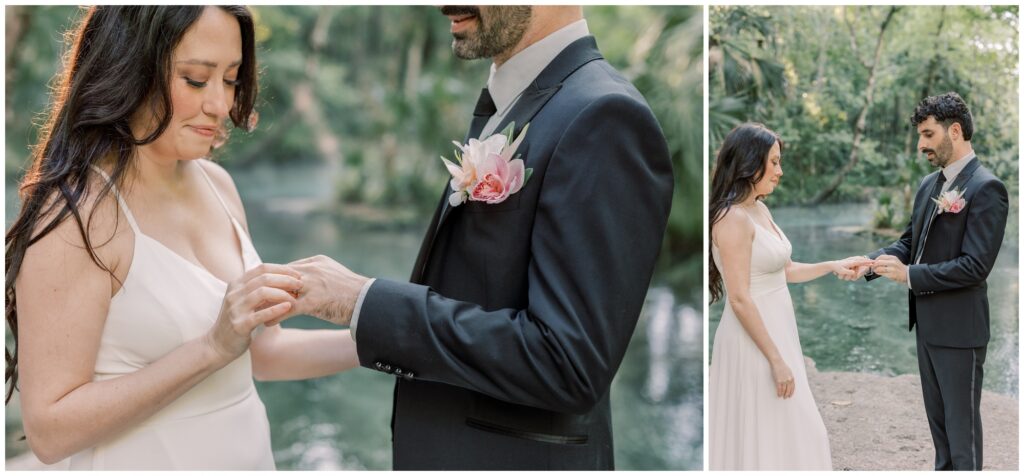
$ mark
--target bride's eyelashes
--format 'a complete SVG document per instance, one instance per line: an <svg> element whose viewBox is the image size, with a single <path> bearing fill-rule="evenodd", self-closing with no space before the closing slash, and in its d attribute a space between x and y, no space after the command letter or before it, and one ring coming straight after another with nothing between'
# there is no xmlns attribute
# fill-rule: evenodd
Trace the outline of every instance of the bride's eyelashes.
<svg viewBox="0 0 1024 476"><path fill-rule="evenodd" d="M191 87L199 89L205 87L208 83L208 81L199 81L191 78L187 76L181 76L186 82ZM225 79L224 82L227 86L235 87L239 85L241 81Z"/></svg>

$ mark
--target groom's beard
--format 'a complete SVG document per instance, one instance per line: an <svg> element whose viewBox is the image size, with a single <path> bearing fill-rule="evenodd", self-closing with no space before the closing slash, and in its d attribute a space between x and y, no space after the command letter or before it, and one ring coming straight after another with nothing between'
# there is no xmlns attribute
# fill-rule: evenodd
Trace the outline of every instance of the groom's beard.
<svg viewBox="0 0 1024 476"><path fill-rule="evenodd" d="M939 145L937 149L922 149L931 165L943 168L952 160L952 143L950 138L947 134Z"/></svg>
<svg viewBox="0 0 1024 476"><path fill-rule="evenodd" d="M477 27L475 31L453 34L452 48L455 55L462 59L468 59L491 58L511 49L518 44L529 25L532 15L532 6L490 6L483 16L479 8L472 6L442 6L441 13L445 15L471 14L476 16Z"/></svg>

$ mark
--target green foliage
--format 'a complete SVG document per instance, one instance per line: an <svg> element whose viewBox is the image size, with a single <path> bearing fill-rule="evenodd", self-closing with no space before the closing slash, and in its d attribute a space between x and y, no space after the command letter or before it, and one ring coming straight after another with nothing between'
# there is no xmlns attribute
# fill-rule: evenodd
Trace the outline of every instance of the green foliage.
<svg viewBox="0 0 1024 476"><path fill-rule="evenodd" d="M743 121L761 121L781 134L785 142L783 182L770 199L775 203L804 203L822 189L849 160L857 116L864 104L869 70L862 61L870 62L887 7L712 7L710 11L710 93L711 157L730 128ZM1017 6L900 7L886 32L877 69L874 99L868 113L858 161L831 199L837 201L879 200L878 225L890 225L909 215L910 200L902 199L906 187L916 188L922 177L933 170L916 151L917 134L908 122L915 105L926 96L956 90L971 106L977 132L972 143L981 160L1004 180L1016 197L1019 146Z"/></svg>

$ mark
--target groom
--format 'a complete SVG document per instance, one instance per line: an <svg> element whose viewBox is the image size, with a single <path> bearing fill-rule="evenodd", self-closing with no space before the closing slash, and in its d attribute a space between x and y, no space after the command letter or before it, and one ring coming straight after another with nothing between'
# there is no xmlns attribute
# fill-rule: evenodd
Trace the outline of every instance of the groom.
<svg viewBox="0 0 1024 476"><path fill-rule="evenodd" d="M1003 237L1007 217L1008 197L1005 185L980 163L972 148L973 122L969 108L958 94L952 92L925 99L916 107L911 121L919 133L918 148L939 171L925 177L916 195L911 222L898 241L869 255L875 262L872 270L860 269L859 275L871 280L881 276L908 286L910 330L917 324L917 349L925 407L936 452L935 470L982 470L982 427L980 414L983 368L989 336L989 315L986 280L996 259Z"/></svg>
<svg viewBox="0 0 1024 476"><path fill-rule="evenodd" d="M515 123L514 137L527 132L517 151L532 174L523 187L497 203L451 200L452 188L446 187L425 237L409 283L366 278L323 256L295 263L305 283L296 310L352 328L361 365L398 376L393 400L393 469L422 469L614 469L609 388L637 323L666 226L674 183L666 141L652 112L639 92L603 59L578 6L444 6L440 11L450 19L454 54L463 59L491 58L491 75L476 104L466 139L485 138Z"/></svg>

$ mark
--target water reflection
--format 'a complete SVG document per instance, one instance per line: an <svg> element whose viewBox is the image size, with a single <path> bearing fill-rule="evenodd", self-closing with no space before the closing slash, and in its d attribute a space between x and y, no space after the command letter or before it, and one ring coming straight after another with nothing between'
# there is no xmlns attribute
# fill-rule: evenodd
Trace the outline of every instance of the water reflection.
<svg viewBox="0 0 1024 476"><path fill-rule="evenodd" d="M666 288L652 288L648 294L649 310L645 315L647 320L646 329L646 336L648 343L648 375L645 386L645 397L652 402L659 403L665 400L669 393L670 382L675 376L674 367L677 360L689 358L701 358L702 321L699 312L692 307L676 305L674 295Z"/></svg>

